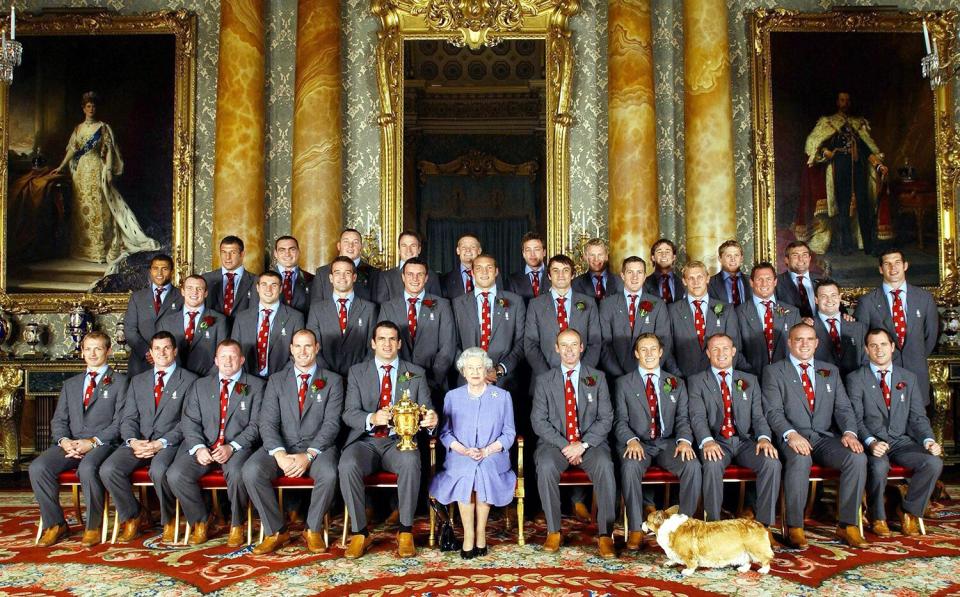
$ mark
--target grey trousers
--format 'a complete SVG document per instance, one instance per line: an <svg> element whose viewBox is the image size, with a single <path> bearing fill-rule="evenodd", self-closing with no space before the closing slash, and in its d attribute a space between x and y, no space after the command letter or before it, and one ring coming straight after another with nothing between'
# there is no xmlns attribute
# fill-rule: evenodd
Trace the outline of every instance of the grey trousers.
<svg viewBox="0 0 960 597"><path fill-rule="evenodd" d="M677 476L680 480L679 499L679 512L688 516L693 516L701 498L702 479L701 464L697 458L686 461L674 456L676 445L675 439L660 439L653 442L642 442L645 457L641 460L621 458L621 471L622 489L629 520L633 521L630 528L639 529L643 519L643 495L642 478L652 464L662 467Z"/></svg>
<svg viewBox="0 0 960 597"><path fill-rule="evenodd" d="M130 476L135 469L149 465L149 475L159 499L161 514L161 523L166 524L174 520L175 498L166 479L166 473L177 453L177 447L168 447L161 450L151 459L142 459L135 456L132 449L126 446L119 446L100 468L100 478L114 500L121 521L133 519L139 514L140 506L134 494Z"/></svg>
<svg viewBox="0 0 960 597"><path fill-rule="evenodd" d="M811 456L803 456L795 452L781 441L780 451L785 460L783 485L786 503L785 515L788 526L802 528L804 523L804 512L809 491L810 469L814 461L823 466L841 470L839 485L839 522L843 525L856 525L858 521L858 510L866 481L867 453L856 454L842 445L839 437L821 437L812 443L813 448Z"/></svg>
<svg viewBox="0 0 960 597"><path fill-rule="evenodd" d="M913 475L910 479L907 493L903 502L902 510L921 518L942 471L943 465L942 459L929 453L919 444L912 442L902 442L892 446L885 456L879 458L869 455L868 460L867 491L870 514L874 520L886 520L883 497L891 460L898 465L907 467L913 470Z"/></svg>
<svg viewBox="0 0 960 597"><path fill-rule="evenodd" d="M382 468L397 475L398 479L397 493L400 525L412 526L419 493L421 472L420 451L401 451L396 448L397 439L389 437L377 438L368 436L360 438L344 448L339 462L340 488L351 519L351 526L353 533L359 533L366 528L365 497L364 477L372 474Z"/></svg>
<svg viewBox="0 0 960 597"><path fill-rule="evenodd" d="M728 439L716 439L723 452L722 461L709 461L704 459L701 451L702 471L703 501L704 509L709 520L720 520L723 497L723 477L725 469L734 461L741 466L749 468L755 472L757 480L756 520L768 526L773 526L775 518L777 501L779 496L782 466L778 459L756 454L756 442L750 439L742 439L735 436Z"/></svg>
<svg viewBox="0 0 960 597"><path fill-rule="evenodd" d="M242 469L243 482L250 499L260 516L266 535L272 535L281 531L285 526L276 491L270 482L283 474L273 457L261 448L247 460ZM314 480L305 528L314 531L321 531L323 526L323 518L329 509L337 491L337 463L339 454L337 448L330 448L317 456L311 464L305 475Z"/></svg>
<svg viewBox="0 0 960 597"><path fill-rule="evenodd" d="M195 456L188 453L189 448L182 444L173 463L167 471L167 481L173 493L180 502L187 520L191 525L206 521L209 515L204 500L203 492L198 482L203 475L221 466L215 463L211 465L200 465ZM242 481L242 467L254 450L247 449L235 452L227 462L221 465L227 486L227 492L231 507L231 526L245 525L248 497Z"/></svg>
<svg viewBox="0 0 960 597"><path fill-rule="evenodd" d="M112 446L102 445L88 452L80 459L68 458L59 446L53 446L45 450L29 464L29 476L32 488L40 509L43 527L48 528L60 524L65 524L64 514L59 502L59 487L58 477L60 473L76 469L86 507L86 530L100 529L102 523L105 494L105 489L98 474L102 464L110 455L113 450Z"/></svg>
<svg viewBox="0 0 960 597"><path fill-rule="evenodd" d="M613 465L608 445L604 443L587 449L584 453L579 467L584 470L592 483L597 503L597 523L599 536L607 535L611 532L616 513L616 483ZM548 532L560 532L561 526L560 474L571 466L558 447L541 441L537 446L534 457L537 470L537 481L539 496L547 519Z"/></svg>

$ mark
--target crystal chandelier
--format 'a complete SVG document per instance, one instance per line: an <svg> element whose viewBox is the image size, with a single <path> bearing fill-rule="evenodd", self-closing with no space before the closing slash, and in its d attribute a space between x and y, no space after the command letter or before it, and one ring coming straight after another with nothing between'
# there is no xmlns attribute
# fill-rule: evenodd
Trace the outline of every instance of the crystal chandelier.
<svg viewBox="0 0 960 597"><path fill-rule="evenodd" d="M12 84L14 68L21 64L22 56L22 44L15 39L16 33L16 9L11 5L10 20L10 39L7 38L5 28L0 35L0 68L0 80L8 85Z"/></svg>
<svg viewBox="0 0 960 597"><path fill-rule="evenodd" d="M943 86L960 72L960 55L947 56L945 60L941 61L936 40L932 40L932 47L927 22L923 20L923 31L927 55L921 59L922 76L930 80L931 90Z"/></svg>

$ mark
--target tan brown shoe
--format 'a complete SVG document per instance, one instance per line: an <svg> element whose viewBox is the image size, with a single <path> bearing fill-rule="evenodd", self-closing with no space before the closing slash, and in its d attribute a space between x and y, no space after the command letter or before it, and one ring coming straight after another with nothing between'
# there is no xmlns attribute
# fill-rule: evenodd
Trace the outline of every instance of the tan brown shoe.
<svg viewBox="0 0 960 597"><path fill-rule="evenodd" d="M173 543L176 533L176 524L173 522L169 522L163 525L163 530L161 540L164 543Z"/></svg>
<svg viewBox="0 0 960 597"><path fill-rule="evenodd" d="M872 533L880 538L886 538L891 536L892 534L885 520L874 520L871 526Z"/></svg>
<svg viewBox="0 0 960 597"><path fill-rule="evenodd" d="M85 530L82 536L81 545L88 548L93 547L101 543L101 529L94 529L92 530Z"/></svg>
<svg viewBox="0 0 960 597"><path fill-rule="evenodd" d="M773 533L770 529L767 529L768 533L768 538L772 551L781 551L784 547L775 537Z"/></svg>
<svg viewBox="0 0 960 597"><path fill-rule="evenodd" d="M116 541L122 544L128 543L136 539L140 533L139 528L140 520L139 516L122 522L119 536Z"/></svg>
<svg viewBox="0 0 960 597"><path fill-rule="evenodd" d="M411 532L397 532L397 543L398 555L402 558L413 557L417 555L416 547L415 546L413 536Z"/></svg>
<svg viewBox="0 0 960 597"><path fill-rule="evenodd" d="M290 536L289 532L283 531L265 537L251 552L255 555L264 555L272 553L289 542Z"/></svg>
<svg viewBox="0 0 960 597"><path fill-rule="evenodd" d="M627 540L626 545L626 549L631 550L641 550L644 545L644 533L641 531L630 531Z"/></svg>
<svg viewBox="0 0 960 597"><path fill-rule="evenodd" d="M399 511L395 508L384 521L384 525L388 527L396 527L399 523Z"/></svg>
<svg viewBox="0 0 960 597"><path fill-rule="evenodd" d="M575 502L573 507L574 515L579 521L584 523L588 523L592 522L592 517L589 510L584 503L580 502Z"/></svg>
<svg viewBox="0 0 960 597"><path fill-rule="evenodd" d="M305 531L304 536L308 551L315 554L326 553L328 549L322 532L309 530Z"/></svg>
<svg viewBox="0 0 960 597"><path fill-rule="evenodd" d="M66 524L58 524L44 530L40 539L37 544L40 547L49 547L57 543L59 540L67 535L69 530Z"/></svg>
<svg viewBox="0 0 960 597"><path fill-rule="evenodd" d="M231 548L237 548L242 546L245 541L245 527L237 525L238 526L231 526L227 541L227 546Z"/></svg>
<svg viewBox="0 0 960 597"><path fill-rule="evenodd" d="M561 532L551 532L548 533L543 546L544 551L552 553L558 552L562 543Z"/></svg>
<svg viewBox="0 0 960 597"><path fill-rule="evenodd" d="M191 546L200 545L206 543L208 539L208 529L206 521L196 523L193 527L192 532L188 542Z"/></svg>
<svg viewBox="0 0 960 597"><path fill-rule="evenodd" d="M839 525L836 532L836 537L851 547L856 548L861 548L869 546L869 542L864 539L857 525Z"/></svg>
<svg viewBox="0 0 960 597"><path fill-rule="evenodd" d="M919 519L915 516L909 513L905 512L898 506L897 513L901 522L901 532L906 536L919 536L920 534Z"/></svg>
<svg viewBox="0 0 960 597"><path fill-rule="evenodd" d="M370 547L373 541L371 537L360 534L355 534L350 537L350 539L343 556L348 559L355 559L361 557Z"/></svg>
<svg viewBox="0 0 960 597"><path fill-rule="evenodd" d="M806 549L809 545L805 537L804 530L802 527L788 527L788 535L786 539L790 546L799 549Z"/></svg>
<svg viewBox="0 0 960 597"><path fill-rule="evenodd" d="M613 559L617 557L617 554L615 549L613 539L609 536L605 535L598 538L598 552L601 558L606 559Z"/></svg>

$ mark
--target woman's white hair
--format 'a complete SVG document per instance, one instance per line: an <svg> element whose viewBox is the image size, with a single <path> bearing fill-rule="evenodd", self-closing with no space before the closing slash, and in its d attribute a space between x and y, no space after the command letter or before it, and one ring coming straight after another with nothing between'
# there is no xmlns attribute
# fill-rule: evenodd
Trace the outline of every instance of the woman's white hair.
<svg viewBox="0 0 960 597"><path fill-rule="evenodd" d="M478 347L470 347L463 351L456 361L456 368L462 375L463 371L463 368L467 360L477 358L481 358L483 361L485 370L492 369L494 365L492 360L484 350Z"/></svg>

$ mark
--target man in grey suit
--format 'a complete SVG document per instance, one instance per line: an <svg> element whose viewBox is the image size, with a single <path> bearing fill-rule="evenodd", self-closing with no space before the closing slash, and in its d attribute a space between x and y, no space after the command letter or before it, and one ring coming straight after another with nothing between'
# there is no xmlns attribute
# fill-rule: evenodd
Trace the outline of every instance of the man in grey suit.
<svg viewBox="0 0 960 597"><path fill-rule="evenodd" d="M839 495L839 524L836 536L853 548L867 545L858 527L858 512L866 480L867 459L857 434L859 423L846 393L839 371L833 364L814 361L817 342L815 331L808 323L798 323L791 328L788 335L789 357L764 368L762 390L765 414L785 460L783 487L786 498L787 539L794 548L805 549L807 544L803 528L805 506L809 489L810 466L814 463L840 470Z"/></svg>
<svg viewBox="0 0 960 597"><path fill-rule="evenodd" d="M711 277L708 286L708 293L710 297L722 302L730 304L735 307L750 300L752 293L750 286L747 282L748 276L742 271L743 261L743 248L738 241L731 239L723 242L719 247L718 251L721 270Z"/></svg>
<svg viewBox="0 0 960 597"><path fill-rule="evenodd" d="M812 318L816 315L815 284L809 269L811 261L811 253L808 245L802 241L796 240L789 243L786 247L784 261L788 269L777 276L777 295L781 300L798 308L801 318Z"/></svg>
<svg viewBox="0 0 960 597"><path fill-rule="evenodd" d="M447 376L456 354L456 325L449 301L441 297L427 293L425 287L429 274L427 264L418 258L410 258L403 265L404 293L380 305L378 321L390 321L400 329L401 342L400 357L426 370L428 382L435 398L441 401L447 385Z"/></svg>
<svg viewBox="0 0 960 597"><path fill-rule="evenodd" d="M607 244L601 239L595 238L589 240L584 247L584 256L589 270L573 279L572 286L575 292L593 296L598 304L606 297L620 294L623 290L623 285L621 279L613 274L609 269L609 254Z"/></svg>
<svg viewBox="0 0 960 597"><path fill-rule="evenodd" d="M265 379L271 373L283 369L289 362L289 340L295 332L304 328L303 314L293 308L280 302L282 278L277 272L267 271L260 275L257 286L259 301L247 309L237 314L230 336L241 345L245 359L245 370Z"/></svg>
<svg viewBox="0 0 960 597"><path fill-rule="evenodd" d="M356 276L354 291L356 295L368 301L374 301L373 293L377 283L377 279L380 272L377 268L362 260L361 255L363 247L363 240L361 234L356 229L348 228L343 230L336 245L339 257L347 257L354 263ZM317 268L310 291L311 301L313 303L329 299L333 291L330 275L332 263Z"/></svg>
<svg viewBox="0 0 960 597"><path fill-rule="evenodd" d="M260 516L266 537L252 550L256 556L271 553L288 542L290 537L271 481L282 475L295 478L307 475L314 481L304 535L310 553L324 553L328 550L323 535L323 520L337 491L337 467L339 452L336 444L343 407L343 382L340 376L317 365L319 346L312 330L300 330L291 337L292 363L269 378L264 395L258 426L263 444L245 463L242 472L245 487Z"/></svg>
<svg viewBox="0 0 960 597"><path fill-rule="evenodd" d="M381 272L377 275L374 299L377 304L383 304L402 294L404 290L402 275L402 269L406 260L420 256L422 248L422 239L419 233L412 230L405 230L398 236L398 253L400 261L399 266ZM437 275L428 275L425 288L427 293L438 296L442 296L442 290Z"/></svg>
<svg viewBox="0 0 960 597"><path fill-rule="evenodd" d="M777 300L775 293L777 282L775 268L768 262L761 262L752 267L750 283L753 293L752 300L745 302L736 308L740 334L740 348L746 363L737 367L755 374L761 379L764 368L771 363L784 359L788 355L787 340L789 330L800 321L800 316L795 306Z"/></svg>
<svg viewBox="0 0 960 597"><path fill-rule="evenodd" d="M607 438L613 423L613 412L605 376L602 372L581 362L584 347L579 333L571 327L558 335L554 346L561 364L537 376L530 423L538 437L535 459L539 494L547 519L548 534L544 544L544 551L557 552L562 542L559 481L561 473L573 465L585 471L593 484L597 503L598 550L601 557L608 559L617 557L610 534L615 517L616 481Z"/></svg>
<svg viewBox="0 0 960 597"><path fill-rule="evenodd" d="M646 292L660 297L669 304L685 297L685 290L674 268L677 256L677 249L674 242L665 238L660 238L651 246L651 259L655 269L646 279L644 287Z"/></svg>
<svg viewBox="0 0 960 597"><path fill-rule="evenodd" d="M321 364L345 378L352 366L371 357L369 338L378 314L377 304L359 297L355 292L356 272L354 262L348 257L336 257L329 266L329 276L332 289L331 294L326 300L314 302L311 307L306 328L312 331L319 341Z"/></svg>
<svg viewBox="0 0 960 597"><path fill-rule="evenodd" d="M638 256L630 256L622 261L621 272L623 290L616 294L610 293L599 305L602 342L600 366L612 380L636 368L637 362L634 353L635 340L641 333L655 333L664 344L664 360L668 369L675 370L676 366L672 358L673 339L667 304L656 296L643 292L643 284L646 277L646 262Z"/></svg>
<svg viewBox="0 0 960 597"><path fill-rule="evenodd" d="M205 474L218 467L222 469L226 484L231 510L231 521L227 545L233 549L242 545L248 497L242 481L242 469L245 462L254 452L259 442L258 422L260 406L265 383L260 378L243 372L243 354L239 343L229 338L218 346L216 356L217 371L206 377L197 380L186 394L181 419L182 442L174 461L167 473L167 482L183 508L186 520L194 527L189 540L190 545L200 545L208 540L208 513L198 481Z"/></svg>
<svg viewBox="0 0 960 597"><path fill-rule="evenodd" d="M138 537L142 508L148 508L147 504L138 504L134 494L130 476L136 468L149 467L149 475L159 499L163 529L162 542L172 543L175 535L175 498L166 479L166 472L173 461L183 437L179 425L184 399L197 376L176 364L177 349L173 335L160 330L151 339L151 352L154 364L153 368L134 377L130 381L124 400L125 404L120 429L120 438L123 442L101 466L100 477L115 502L122 529L118 538L119 543L128 543Z"/></svg>
<svg viewBox="0 0 960 597"><path fill-rule="evenodd" d="M710 369L691 376L687 380L690 422L701 454L704 511L710 520L720 520L723 495L723 477L726 467L734 462L755 471L757 478L756 520L769 527L774 524L781 477L781 465L776 448L772 444L770 428L764 416L760 384L756 377L748 373L734 370L733 366L736 350L732 338L724 334L714 334L707 340L707 352L711 365ZM771 545L778 545L770 534Z"/></svg>
<svg viewBox="0 0 960 597"><path fill-rule="evenodd" d="M456 252L458 263L454 269L441 275L440 282L443 295L447 299L452 300L459 296L472 292L475 284L473 279L472 264L474 258L483 252L479 237L469 233L460 236L457 241Z"/></svg>
<svg viewBox="0 0 960 597"><path fill-rule="evenodd" d="M867 330L864 324L854 320L840 311L842 296L838 283L830 278L818 281L815 290L817 309L816 315L811 318L818 338L818 345L815 355L817 361L828 362L836 365L844 377L867 363L867 357L864 348L864 337Z"/></svg>
<svg viewBox="0 0 960 597"><path fill-rule="evenodd" d="M150 369L152 364L149 348L150 339L157 329L158 322L170 313L178 311L182 300L181 292L170 283L174 267L172 258L163 254L154 256L151 260L148 275L150 283L149 287L133 292L130 297L124 319L124 331L130 351L128 362L128 374L132 376Z"/></svg>
<svg viewBox="0 0 960 597"><path fill-rule="evenodd" d="M905 369L893 365L894 339L885 329L877 328L870 331L866 337L869 364L847 376L847 385L852 403L861 425L859 433L867 447L868 459L867 494L873 533L880 537L887 537L892 534L887 526L884 493L891 461L911 469L913 473L901 505L897 510L903 534L907 536L919 535L919 524L943 467L942 448L935 440L918 387L916 376Z"/></svg>
<svg viewBox="0 0 960 597"><path fill-rule="evenodd" d="M83 357L86 367L84 373L67 379L62 388L51 423L51 434L55 444L42 452L29 466L29 477L34 494L40 508L43 532L38 544L44 548L53 545L69 532L59 502L59 473L76 469L86 506L86 526L81 542L84 547L91 547L100 543L102 518L105 496L105 489L99 476L99 468L111 453L118 439L127 382L125 375L115 372L107 363L111 344L109 337L101 331L93 331L85 335L81 343Z"/></svg>
<svg viewBox="0 0 960 597"><path fill-rule="evenodd" d="M535 298L548 291L550 287L550 282L544 262L546 255L544 239L538 232L527 232L521 239L522 255L525 263L523 271L511 275L508 280L508 290L523 297L526 304L530 299Z"/></svg>
<svg viewBox="0 0 960 597"><path fill-rule="evenodd" d="M206 307L224 314L232 326L236 314L245 310L251 305L257 304L255 279L256 275L245 270L243 263L245 254L245 246L243 240L233 235L227 235L220 241L219 250L221 265L220 269L204 273L203 276L207 283Z"/></svg>
<svg viewBox="0 0 960 597"><path fill-rule="evenodd" d="M299 267L300 250L298 240L292 236L287 235L276 238L273 255L275 262L275 269L282 277L281 296L282 302L301 312L305 318L311 303L309 291L315 276Z"/></svg>
<svg viewBox="0 0 960 597"><path fill-rule="evenodd" d="M171 333L175 339L177 348L177 363L185 369L199 376L205 376L213 369L216 348L220 342L228 337L227 319L223 314L206 307L207 287L206 281L202 276L193 274L182 281L183 308L178 311L171 311L159 320L157 330Z"/></svg>
<svg viewBox="0 0 960 597"><path fill-rule="evenodd" d="M598 309L593 297L574 292L571 286L575 264L569 257L561 254L551 258L547 267L552 286L550 291L529 302L526 317L524 339L524 353L535 377L560 365L560 359L556 349L556 340L560 332L570 328L578 332L585 346L585 351L581 359L583 363L591 367L596 367L599 361L602 343L602 339Z"/></svg>
<svg viewBox="0 0 960 597"><path fill-rule="evenodd" d="M706 370L711 366L705 350L707 337L719 333L724 334L733 339L735 347L740 347L739 325L733 306L708 296L707 284L709 274L705 264L699 261L692 261L683 266L682 275L686 292L684 297L669 305L668 311L672 331L673 357L666 365L667 370L676 370L686 377ZM735 366L740 370L745 364L743 357L738 357Z"/></svg>
<svg viewBox="0 0 960 597"><path fill-rule="evenodd" d="M663 349L661 341L655 334L647 333L638 337L635 348L638 367L617 380L615 386L615 431L618 453L622 454L621 463L622 492L629 519L634 522L626 544L627 549L638 550L643 546L643 532L639 530L643 517L642 479L650 466L655 463L680 478L679 504L681 513L692 517L697 507L701 494L701 467L692 446L693 438L689 420L687 391L682 380L667 373L660 367Z"/></svg>
<svg viewBox="0 0 960 597"><path fill-rule="evenodd" d="M909 264L899 249L887 249L879 258L883 282L881 286L862 297L857 304L855 318L870 328L884 328L893 335L897 348L893 358L894 364L904 368L916 375L919 392L925 406L929 401L929 372L927 359L936 347L939 333L939 317L936 303L929 292L921 288L907 283L905 277Z"/></svg>
<svg viewBox="0 0 960 597"><path fill-rule="evenodd" d="M399 358L400 329L390 321L381 321L376 326L371 344L375 352L374 359L354 366L349 372L343 417L349 431L339 464L340 485L350 518L352 534L344 555L350 560L362 556L372 543L366 526L364 478L383 468L397 475L399 510L398 553L400 557L414 557L416 553L412 532L413 519L419 493L421 462L419 451L400 451L391 424L391 408L408 392L410 400L428 408L419 424L433 432L438 422L438 417L432 406L429 389L423 369Z"/></svg>

